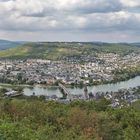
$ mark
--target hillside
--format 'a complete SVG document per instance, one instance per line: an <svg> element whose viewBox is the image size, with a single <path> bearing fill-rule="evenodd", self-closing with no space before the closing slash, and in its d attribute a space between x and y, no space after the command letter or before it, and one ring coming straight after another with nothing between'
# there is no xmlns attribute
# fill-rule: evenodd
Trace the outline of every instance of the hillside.
<svg viewBox="0 0 140 140"><path fill-rule="evenodd" d="M0 40L0 50L6 50L7 49L16 47L23 44L23 42L16 42L5 40Z"/></svg>
<svg viewBox="0 0 140 140"><path fill-rule="evenodd" d="M140 48L140 43L132 43L132 45Z"/></svg>
<svg viewBox="0 0 140 140"><path fill-rule="evenodd" d="M39 58L48 59L52 59L54 60L59 59L65 56L78 56L83 55L81 54L88 55L95 54L95 52L110 52L117 53L123 55L133 52L140 52L140 48L135 45L131 44L119 43L118 44L112 43L100 43L102 42L96 43L83 43L73 42L69 43L55 42L50 43L48 42L39 42L37 43L30 43L24 44L19 47L16 47L5 50L0 51L0 58L11 58L15 59L20 58Z"/></svg>
<svg viewBox="0 0 140 140"><path fill-rule="evenodd" d="M42 98L36 97L28 97L28 99L15 99L11 100L5 99L0 99L0 140L139 140L140 136L140 111L136 109L132 106L124 108L112 109L109 105L110 102L106 100L102 100L97 102L93 101L87 102L83 102L77 101L70 104L62 104L54 102L45 102ZM140 103L140 102L137 102L137 107Z"/></svg>

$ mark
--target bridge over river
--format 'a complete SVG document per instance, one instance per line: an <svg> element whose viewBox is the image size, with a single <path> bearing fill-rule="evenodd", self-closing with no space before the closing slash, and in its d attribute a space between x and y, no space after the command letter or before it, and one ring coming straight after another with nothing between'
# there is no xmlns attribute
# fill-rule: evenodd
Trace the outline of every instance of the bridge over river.
<svg viewBox="0 0 140 140"><path fill-rule="evenodd" d="M140 86L140 76L138 76L134 78L127 81L120 82L113 84L106 84L102 85L94 86L87 87L89 92L95 93L98 92L105 92L109 91L108 92L112 91L115 92L119 90L120 89L126 89L135 87ZM34 91L36 94L37 95L49 95L47 96L57 95L58 97L62 97L62 93L60 92L59 87L46 87L39 85L37 85L32 88L26 87L24 89L24 94L27 95L32 95ZM84 88L64 88L63 85L58 85L61 86L63 88L68 95L75 94L75 95L79 94L83 94Z"/></svg>
<svg viewBox="0 0 140 140"><path fill-rule="evenodd" d="M67 99L72 100L73 100L73 96L72 95L65 86L60 83L58 84L60 88L62 91L63 96L66 96Z"/></svg>

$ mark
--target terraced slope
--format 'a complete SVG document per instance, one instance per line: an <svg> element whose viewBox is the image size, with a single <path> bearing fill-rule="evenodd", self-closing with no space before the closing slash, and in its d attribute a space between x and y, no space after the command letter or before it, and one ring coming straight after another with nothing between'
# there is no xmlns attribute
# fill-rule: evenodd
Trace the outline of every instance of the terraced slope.
<svg viewBox="0 0 140 140"><path fill-rule="evenodd" d="M63 43L57 42L51 43L45 42L43 43L29 43L22 45L19 47L17 47L5 50L0 51L0 58L9 58L16 59L21 58L19 59L26 58L37 58L50 59L54 60L59 59L65 56L79 56L83 54L87 55L94 54L96 53L94 52L108 52L117 53L123 55L133 52L140 53L140 48L135 46L136 45L128 44L123 44L117 43L119 44L107 43L78 43L74 42L70 43Z"/></svg>

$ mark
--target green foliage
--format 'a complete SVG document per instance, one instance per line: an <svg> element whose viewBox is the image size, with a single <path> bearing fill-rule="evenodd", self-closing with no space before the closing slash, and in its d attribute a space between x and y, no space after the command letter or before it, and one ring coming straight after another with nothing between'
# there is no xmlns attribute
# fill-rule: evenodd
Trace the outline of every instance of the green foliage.
<svg viewBox="0 0 140 140"><path fill-rule="evenodd" d="M130 140L138 140L140 136L140 112L133 106L128 108L118 109L113 109L108 106L111 103L104 99L98 102L94 101L87 102L81 101L72 102L71 104L62 104L55 102L45 102L42 96L40 100L35 99L30 100L22 99L21 100L15 99L11 100L1 99L0 102L0 140L43 140Z"/></svg>
<svg viewBox="0 0 140 140"><path fill-rule="evenodd" d="M22 46L6 50L0 51L0 58L22 59L31 58L40 58L44 59L57 60L63 58L61 57L70 56L74 56L79 57L82 55L94 55L95 57L95 52L115 53L122 55L126 55L133 52L138 53L140 52L140 49L134 45L133 44L113 43L98 43L82 43L82 45L79 45L79 43L63 43L55 42L49 43L45 42L47 43L30 43L22 45Z"/></svg>
<svg viewBox="0 0 140 140"><path fill-rule="evenodd" d="M0 88L0 97L3 97L5 95L3 94L7 92L7 89L5 88Z"/></svg>
<svg viewBox="0 0 140 140"><path fill-rule="evenodd" d="M133 78L139 75L140 75L140 68L138 67L136 68L124 69L112 71L112 72L114 75L114 80L111 81L112 84L112 82L116 83L118 81L125 81L129 79Z"/></svg>

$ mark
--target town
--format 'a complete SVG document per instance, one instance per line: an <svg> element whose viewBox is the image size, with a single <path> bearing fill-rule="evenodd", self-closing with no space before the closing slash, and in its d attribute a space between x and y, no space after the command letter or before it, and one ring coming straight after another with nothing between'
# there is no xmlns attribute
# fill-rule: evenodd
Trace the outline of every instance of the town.
<svg viewBox="0 0 140 140"><path fill-rule="evenodd" d="M60 97L56 95L55 94L50 96L46 94L47 95L36 95L36 93L34 92L29 96L24 95L23 92L23 88L19 87L13 88L7 88L1 87L0 90L0 100L1 98L6 99L20 98L27 99L25 98L34 99L45 100L46 102L53 101L60 103L67 104L68 104L75 101L97 101L104 100L104 99L110 102L109 106L110 106L113 108L120 108L129 106L140 99L140 86L134 87L135 88L121 89L117 90L119 91L113 92L114 91L108 92L98 92L94 93L88 90L88 87L85 85L83 89L83 93L79 94L75 94L70 93L65 86L60 83L59 84L59 89L62 95L61 97Z"/></svg>
<svg viewBox="0 0 140 140"><path fill-rule="evenodd" d="M60 82L64 84L65 85L80 85L82 86L86 84L89 85L93 84L93 85L105 83L113 82L117 76L116 73L123 70L129 72L127 76L128 78L132 78L133 77L129 77L129 73L131 76L133 72L135 77L136 76L140 74L140 69L139 71L140 63L140 54L133 53L127 54L129 55L122 56L118 54L110 53L96 53L96 55L83 55L79 57L74 56L68 57L64 57L60 60L56 61L41 59L32 59L16 60L4 59L6 60L1 59L0 62L0 82L2 83L23 84L31 84L31 85L35 84L56 85ZM125 72L124 75L122 76L125 76ZM117 82L120 80L116 81Z"/></svg>
<svg viewBox="0 0 140 140"><path fill-rule="evenodd" d="M38 96L34 91L31 96L32 97L42 98L48 101L56 101L62 103L70 103L71 101L80 100L89 101L93 100L98 101L96 100L106 99L111 101L110 105L114 108L119 107L127 106L136 101L140 99L139 89L140 87L125 89L118 90L117 92L100 92L94 93L88 90L87 86L112 82L116 76L116 71L122 71L123 70L130 71L130 76L133 69L134 70L138 69L138 73L134 71L135 76L139 75L140 59L140 53L131 53L127 55L123 56L113 53L97 53L94 55L81 55L80 57L72 56L64 57L60 60L57 61L41 59L23 59L18 60L2 59L0 61L0 83L7 83L17 85L33 85L58 86L62 94L62 97L58 97L56 94L50 96L44 95ZM10 89L6 88L3 92L2 97L15 98L13 97L23 96L23 90L17 90L9 88ZM67 89L66 86L79 86L83 87L83 93L75 95L71 94ZM133 77L128 77L131 78Z"/></svg>

